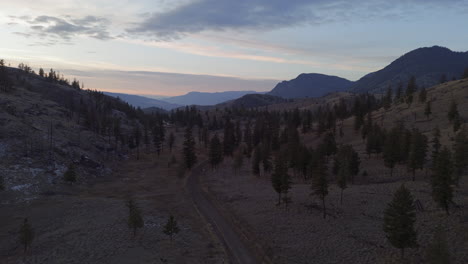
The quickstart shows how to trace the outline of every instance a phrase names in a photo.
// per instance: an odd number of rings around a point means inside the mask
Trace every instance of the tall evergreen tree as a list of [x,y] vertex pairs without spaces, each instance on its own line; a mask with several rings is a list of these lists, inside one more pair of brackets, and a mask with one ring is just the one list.
[[444,209],[449,216],[449,206],[452,202],[453,196],[453,189],[451,185],[453,182],[453,166],[452,155],[450,151],[447,147],[444,147],[437,156],[436,163],[435,161],[434,171],[431,178],[432,191],[432,195],[435,202]]
[[63,177],[65,181],[70,183],[71,184],[75,183],[77,179],[76,171],[75,170],[75,166],[72,164],[70,164],[67,170],[64,174]]
[[25,218],[22,225],[20,229],[20,241],[24,248],[24,252],[26,252],[31,245],[34,239],[35,235],[34,229],[31,226],[28,221],[28,218]]
[[427,98],[427,92],[424,86],[420,91],[419,94],[419,102],[423,103],[426,102]]
[[136,204],[133,200],[134,199],[131,199],[127,201],[127,206],[129,210],[128,220],[127,223],[129,228],[133,230],[133,234],[135,237],[138,228],[142,228],[144,226],[144,222],[140,210]]
[[236,175],[241,168],[242,168],[244,161],[244,145],[240,145],[240,146],[236,152],[234,153],[234,157],[233,168]]
[[171,245],[173,240],[173,235],[177,234],[180,230],[176,221],[173,215],[170,215],[170,216],[165,226],[164,225],[163,233],[169,236],[171,236],[170,237]]
[[224,125],[224,130],[223,145],[224,155],[228,156],[232,156],[235,147],[236,141],[235,134],[235,130],[234,126],[231,121],[230,118],[227,118]]
[[261,147],[259,144],[254,150],[252,161],[252,171],[255,175],[259,175],[260,173],[260,163],[262,159],[262,154]]
[[215,134],[211,140],[210,142],[209,153],[209,158],[211,166],[216,169],[218,166],[223,160],[223,146],[221,143],[217,134]]
[[432,152],[431,156],[433,165],[434,168],[441,146],[440,139],[441,133],[440,135],[440,130],[437,126],[434,130],[433,137],[432,142],[431,140],[432,146]]
[[432,113],[431,101],[428,101],[425,106],[424,115],[427,117],[425,118],[429,118],[429,117]]
[[447,116],[450,122],[454,122],[458,117],[459,119],[459,115],[457,103],[453,100],[451,103],[449,110],[447,114]]
[[466,130],[467,129],[461,129],[463,130],[459,131],[455,137],[455,143],[453,147],[453,161],[454,165],[455,183],[458,184],[460,177],[465,173],[468,166],[468,136]]
[[386,234],[388,241],[395,247],[401,250],[401,256],[403,260],[405,248],[412,248],[417,247],[417,234],[414,228],[415,221],[416,221],[414,201],[413,197],[408,189],[403,184],[395,193],[393,198],[385,210],[384,215],[384,224],[383,228]]
[[415,76],[411,76],[407,86],[406,93],[406,101],[408,105],[411,105],[413,101],[413,96],[417,89],[416,80]]
[[313,194],[317,196],[322,200],[323,210],[323,217],[326,218],[326,210],[325,199],[328,194],[328,190],[327,169],[326,164],[324,160],[320,160],[322,161],[318,162],[316,167],[314,171],[313,170],[312,185]]
[[446,237],[442,230],[443,229],[439,226],[436,231],[427,249],[426,256],[426,263],[431,264],[450,264],[451,260],[449,250],[449,246],[448,246]]
[[423,169],[426,160],[427,146],[427,137],[416,129],[414,129],[412,133],[411,140],[411,145],[410,149],[408,166],[411,171],[412,171],[413,181],[415,180],[415,175],[416,169]]
[[388,134],[385,138],[385,142],[383,151],[384,165],[390,169],[390,174],[392,177],[393,173],[393,170],[395,166],[399,160],[400,156],[400,151],[399,132],[398,128],[393,128]]
[[168,143],[170,151],[171,153],[172,151],[172,149],[175,142],[175,136],[173,132],[172,132],[169,134]]
[[192,132],[192,128],[189,126],[187,126],[186,130],[185,130],[183,147],[184,163],[185,167],[190,170],[197,162],[197,157],[195,151],[195,141]]

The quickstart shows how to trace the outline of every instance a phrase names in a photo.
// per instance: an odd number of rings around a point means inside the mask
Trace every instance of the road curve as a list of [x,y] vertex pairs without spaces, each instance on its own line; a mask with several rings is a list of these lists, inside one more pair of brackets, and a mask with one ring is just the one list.
[[230,224],[207,196],[200,184],[199,176],[203,174],[204,167],[205,169],[208,162],[203,162],[192,169],[187,181],[187,188],[198,210],[207,220],[213,227],[214,231],[218,237],[223,243],[228,253],[230,259],[230,263],[245,264],[250,264],[259,263],[250,250],[244,243],[239,236],[234,230]]

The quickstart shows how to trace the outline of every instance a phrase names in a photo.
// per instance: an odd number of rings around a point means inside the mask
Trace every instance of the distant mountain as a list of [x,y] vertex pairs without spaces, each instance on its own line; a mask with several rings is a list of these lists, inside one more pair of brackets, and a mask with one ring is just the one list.
[[164,109],[165,110],[170,110],[182,106],[180,105],[179,105],[160,100],[149,98],[137,95],[118,93],[105,92],[103,93],[113,97],[118,97],[122,100],[136,107],[145,108],[155,107]]
[[335,76],[331,76],[327,75],[312,73],[306,74],[302,73],[296,78],[289,81],[285,81],[278,83],[272,91],[267,94],[271,95],[286,98],[320,97],[332,92],[346,91],[354,83],[346,79]]
[[436,46],[430,47],[420,48],[407,53],[391,63],[391,64],[380,70],[366,75],[359,80],[351,87],[351,91],[356,92],[383,92],[390,86],[395,89],[400,83],[405,86],[411,76],[415,75],[418,86],[430,87],[439,83],[443,74],[449,80],[456,78],[460,78],[465,68],[468,67],[468,52],[454,52],[447,48]]
[[216,105],[218,107],[240,107],[251,108],[265,106],[274,104],[287,102],[289,100],[287,100],[283,98],[266,94],[249,94],[245,95],[240,98]]
[[217,92],[213,93],[203,92],[190,92],[184,95],[166,98],[162,98],[161,100],[171,103],[182,105],[198,105],[202,106],[207,105],[214,105],[231,100],[239,98],[247,94],[254,94],[258,92],[254,91],[227,91],[225,92]]

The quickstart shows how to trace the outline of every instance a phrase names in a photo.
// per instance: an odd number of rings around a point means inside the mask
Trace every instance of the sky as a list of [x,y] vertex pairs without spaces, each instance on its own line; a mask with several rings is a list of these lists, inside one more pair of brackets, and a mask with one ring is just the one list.
[[171,96],[184,94],[191,91],[218,92],[232,90],[269,91],[280,81],[292,79],[301,73],[320,73],[339,76],[355,81],[368,73],[381,69],[405,53],[417,48],[437,45],[447,47],[455,51],[466,51],[468,42],[468,0],[346,0],[111,0],[0,0],[0,57],[15,66],[20,62],[26,63],[37,70],[40,66],[46,69],[53,68],[70,78],[76,78],[84,83],[86,88],[107,91],[156,96]]

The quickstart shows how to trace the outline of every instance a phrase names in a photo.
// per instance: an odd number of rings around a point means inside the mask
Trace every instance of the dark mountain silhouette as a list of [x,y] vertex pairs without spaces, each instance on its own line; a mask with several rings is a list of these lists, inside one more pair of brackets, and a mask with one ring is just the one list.
[[146,97],[137,95],[119,93],[103,92],[106,94],[113,97],[117,97],[126,102],[136,107],[145,108],[155,107],[160,108],[166,110],[170,110],[182,106],[175,104],[166,102],[166,101],[159,100]]
[[354,83],[346,79],[335,76],[332,76],[314,73],[306,74],[302,73],[296,78],[289,81],[285,81],[278,83],[272,91],[267,94],[275,96],[279,96],[285,98],[319,97],[325,95],[329,93],[334,92],[346,91]]
[[394,89],[401,84],[405,87],[411,76],[415,76],[418,87],[430,87],[439,83],[443,74],[449,80],[460,78],[465,68],[468,67],[468,52],[454,52],[447,48],[436,46],[430,47],[420,48],[407,53],[391,63],[391,64],[380,70],[366,75],[359,80],[351,87],[351,91],[360,93],[367,92],[382,92],[390,86]]
[[227,91],[225,92],[217,92],[213,93],[203,92],[190,92],[184,95],[172,97],[161,99],[162,100],[171,103],[182,105],[198,105],[202,106],[207,105],[214,105],[231,100],[239,98],[247,94],[254,94],[258,92],[254,91]]
[[221,104],[216,105],[216,107],[240,107],[251,108],[265,106],[280,103],[286,102],[289,101],[283,98],[267,94],[247,94],[238,99],[229,101]]

